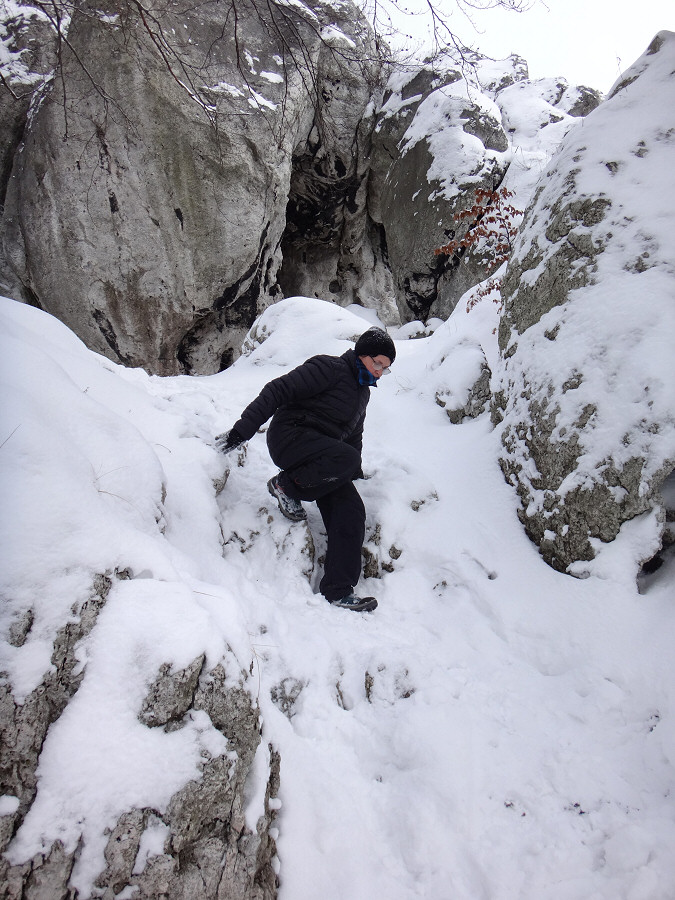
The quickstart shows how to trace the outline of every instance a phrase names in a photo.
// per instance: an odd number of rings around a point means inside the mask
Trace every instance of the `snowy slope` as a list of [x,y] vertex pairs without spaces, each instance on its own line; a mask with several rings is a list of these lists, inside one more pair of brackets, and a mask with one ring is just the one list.
[[[247,354],[219,376],[162,378],[117,366],[86,349],[62,324],[33,308],[2,301],[2,423],[2,636],[29,606],[35,619],[23,647],[3,644],[3,665],[18,699],[26,696],[49,666],[51,640],[97,572],[129,569],[134,577],[117,583],[80,653],[85,672],[81,687],[49,734],[40,759],[38,797],[8,852],[13,862],[25,860],[59,836],[71,850],[81,833],[86,841],[71,881],[86,898],[103,864],[104,833],[130,805],[163,808],[172,792],[197,774],[201,752],[227,753],[222,736],[203,718],[169,734],[143,726],[137,719],[140,703],[161,662],[185,666],[201,651],[213,667],[229,645],[244,669],[253,664],[252,690],[263,715],[263,743],[272,742],[281,754],[278,860],[281,900],[413,900],[543,900],[668,900],[675,882],[673,785],[675,740],[672,659],[675,616],[668,584],[657,579],[642,597],[632,582],[631,525],[602,552],[596,574],[580,582],[545,566],[516,519],[514,495],[499,471],[497,438],[487,417],[453,426],[434,396],[462,377],[462,347],[479,340],[494,359],[494,307],[482,303],[468,316],[461,307],[429,337],[399,341],[396,365],[371,398],[365,440],[363,495],[368,509],[369,551],[390,570],[360,586],[380,599],[378,611],[364,616],[331,608],[313,591],[319,569],[308,575],[304,526],[288,524],[271,504],[264,484],[273,471],[261,434],[228,460],[216,454],[211,437],[229,426],[266,381],[318,352],[341,353],[370,322],[323,301],[294,298],[269,307],[253,330]],[[318,554],[322,548],[319,518],[310,504],[309,523]],[[253,784],[248,817],[254,825],[261,799]],[[213,485],[230,466],[228,481],[217,499]],[[13,811],[15,800],[0,799],[0,815]]]

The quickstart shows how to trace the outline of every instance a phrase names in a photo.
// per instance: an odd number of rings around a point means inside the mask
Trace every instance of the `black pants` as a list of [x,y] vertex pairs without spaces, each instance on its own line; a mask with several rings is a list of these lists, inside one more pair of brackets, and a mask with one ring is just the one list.
[[273,420],[267,432],[268,447],[273,461],[282,470],[279,480],[282,488],[287,495],[300,501],[316,501],[327,532],[327,549],[323,577],[320,584],[321,593],[331,602],[349,594],[358,581],[361,573],[361,552],[365,534],[365,506],[351,479],[361,468],[360,453],[350,445],[312,429]]

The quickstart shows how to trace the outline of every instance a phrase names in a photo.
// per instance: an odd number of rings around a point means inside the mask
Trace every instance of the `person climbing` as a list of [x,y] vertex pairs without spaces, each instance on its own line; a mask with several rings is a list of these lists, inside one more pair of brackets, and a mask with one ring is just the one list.
[[290,372],[267,383],[258,396],[246,408],[230,430],[216,437],[216,446],[222,453],[229,453],[251,438],[268,419],[272,418],[267,434],[267,445],[272,460],[281,471],[267,482],[268,491],[276,500],[283,515],[293,521],[305,521],[307,514],[301,502],[316,501],[327,533],[327,548],[320,590],[327,601],[335,606],[360,612],[371,611],[378,607],[375,597],[359,597],[353,592],[361,574],[361,551],[365,533],[365,507],[353,481],[363,477],[361,456],[363,429],[370,390],[394,362],[396,355],[395,343],[382,328],[371,327],[359,337],[354,347],[340,356],[320,355],[312,357]]

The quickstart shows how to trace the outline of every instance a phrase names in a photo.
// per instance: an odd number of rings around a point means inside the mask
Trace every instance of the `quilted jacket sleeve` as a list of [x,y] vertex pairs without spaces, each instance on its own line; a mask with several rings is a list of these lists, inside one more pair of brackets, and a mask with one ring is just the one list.
[[245,440],[249,440],[257,431],[281,406],[304,400],[331,387],[338,377],[330,357],[313,357],[292,371],[269,382],[262,390],[256,399],[249,404],[233,427]]

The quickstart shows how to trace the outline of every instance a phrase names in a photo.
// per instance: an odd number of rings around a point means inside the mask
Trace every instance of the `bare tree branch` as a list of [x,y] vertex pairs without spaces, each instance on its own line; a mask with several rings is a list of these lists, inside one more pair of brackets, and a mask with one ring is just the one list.
[[[98,21],[101,27],[110,29],[128,52],[139,53],[133,26],[136,22],[166,72],[198,107],[216,131],[222,114],[222,95],[215,98],[209,84],[209,73],[215,71],[217,52],[227,46],[253,105],[260,96],[251,80],[246,60],[242,22],[253,17],[271,38],[282,61],[285,85],[280,117],[271,115],[259,102],[254,114],[263,116],[281,139],[286,118],[290,76],[296,74],[313,103],[320,120],[329,114],[322,103],[317,64],[319,48],[339,65],[359,65],[365,79],[370,80],[369,67],[379,70],[385,64],[406,65],[405,60],[391,51],[387,43],[406,16],[424,16],[430,33],[429,61],[448,53],[463,67],[471,65],[473,54],[450,26],[449,18],[437,0],[418,0],[421,6],[411,12],[402,6],[403,0],[359,0],[370,32],[358,45],[325,36],[324,27],[331,20],[310,7],[292,6],[282,0],[196,0],[178,9],[164,0],[115,0],[116,16],[106,16],[86,0],[31,0],[30,6],[46,18],[53,31],[56,63],[53,74],[58,84],[68,134],[68,105],[65,49],[107,108],[112,105],[124,116],[120,101],[111,97],[68,37],[73,16],[87,16]],[[187,17],[195,17],[203,10],[222,11],[222,28],[199,59],[195,47],[183,42],[171,25]],[[454,8],[470,18],[471,11],[498,8],[523,11],[539,0],[452,0]],[[10,77],[0,71],[0,88],[8,91],[14,99],[20,99]],[[231,115],[244,115],[241,110],[233,109]],[[28,93],[39,89],[33,85]]]

